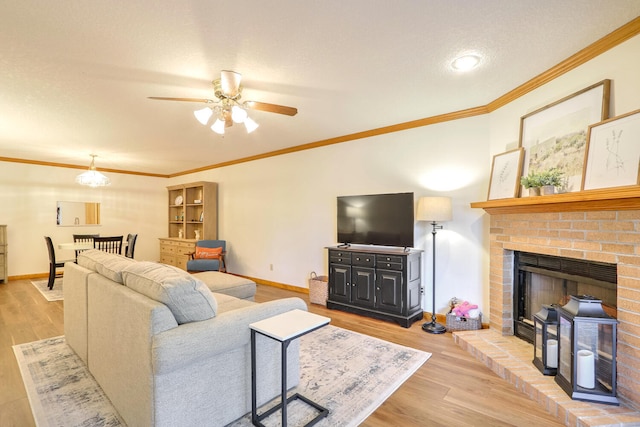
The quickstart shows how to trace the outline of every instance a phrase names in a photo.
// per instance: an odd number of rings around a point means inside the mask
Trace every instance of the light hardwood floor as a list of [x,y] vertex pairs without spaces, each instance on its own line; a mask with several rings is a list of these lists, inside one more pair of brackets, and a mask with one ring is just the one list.
[[[450,334],[432,335],[422,332],[419,322],[407,329],[391,323],[327,309],[319,305],[309,304],[310,311],[330,317],[333,325],[363,333],[400,344],[430,352],[434,355],[380,407],[361,425],[370,427],[407,426],[558,426],[562,425],[542,409],[456,345]],[[29,280],[19,280],[0,284],[0,426],[34,426],[33,418],[11,345],[33,341],[63,334],[63,302],[47,302],[31,284]],[[259,302],[297,295],[308,302],[307,295],[259,284],[256,298]]]

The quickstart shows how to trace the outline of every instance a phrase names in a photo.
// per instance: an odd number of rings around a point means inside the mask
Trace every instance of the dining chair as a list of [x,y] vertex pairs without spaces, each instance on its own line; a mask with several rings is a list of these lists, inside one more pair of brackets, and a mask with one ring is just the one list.
[[49,290],[53,290],[55,279],[58,277],[62,277],[63,273],[56,270],[59,268],[63,268],[66,261],[74,262],[75,260],[56,261],[55,250],[51,238],[48,236],[44,236],[46,243],[49,255],[49,264],[50,262],[49,271],[48,283],[47,285]]
[[135,246],[137,239],[137,234],[128,234],[126,241],[127,241],[127,245],[125,251],[125,256],[129,258],[134,258],[134,252]]
[[123,238],[123,236],[112,236],[108,237],[94,237],[94,249],[102,250],[103,251],[112,253],[121,254]]
[[[93,244],[94,239],[95,237],[99,237],[99,234],[73,234],[73,239],[74,243],[89,243]],[[79,250],[75,250],[75,255],[77,260],[79,253],[87,249],[83,249]]]

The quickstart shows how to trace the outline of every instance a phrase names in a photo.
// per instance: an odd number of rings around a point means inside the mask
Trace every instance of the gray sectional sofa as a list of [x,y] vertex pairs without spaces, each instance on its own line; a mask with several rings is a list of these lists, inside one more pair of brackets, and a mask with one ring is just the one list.
[[[65,338],[67,342],[87,365],[90,371],[129,427],[144,426],[224,426],[251,411],[251,368],[249,324],[294,309],[307,310],[305,302],[298,298],[288,298],[259,304],[248,300],[254,297],[243,299],[222,293],[213,293],[201,279],[176,268],[153,262],[138,262],[128,258],[95,250],[81,252],[76,263],[66,263],[63,282]],[[277,342],[258,336],[258,402],[262,405],[280,394],[280,348]],[[296,342],[288,348],[288,386],[296,386],[299,380],[299,346]],[[215,284],[215,276],[206,277],[211,287],[238,293],[234,286]],[[247,295],[249,285],[245,283],[243,294]]]

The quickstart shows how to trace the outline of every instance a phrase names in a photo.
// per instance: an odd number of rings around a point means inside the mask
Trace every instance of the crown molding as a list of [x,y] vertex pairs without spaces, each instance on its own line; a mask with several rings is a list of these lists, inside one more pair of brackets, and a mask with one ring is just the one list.
[[[234,160],[169,174],[157,174],[123,170],[109,169],[99,169],[100,171],[152,177],[171,178],[224,167],[291,153],[392,133],[490,113],[506,105],[570,71],[639,34],[640,34],[640,17],[638,17],[617,29],[546,71],[485,105],[393,125],[308,143]],[[87,169],[85,166],[46,162],[12,158],[0,157],[1,161],[80,169]]]
[[[61,163],[49,162],[7,157],[0,157],[0,161],[7,162],[27,164],[31,164],[41,166],[45,166],[75,169],[88,170],[88,165],[77,165]],[[164,174],[158,174],[125,170],[105,168],[96,168],[97,171],[133,175],[155,177],[168,178],[171,176]]]

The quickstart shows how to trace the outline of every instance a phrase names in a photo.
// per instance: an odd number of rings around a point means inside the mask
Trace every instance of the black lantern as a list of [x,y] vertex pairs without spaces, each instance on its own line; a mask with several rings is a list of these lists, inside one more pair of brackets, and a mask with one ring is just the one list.
[[592,296],[571,296],[569,303],[559,309],[559,323],[558,332],[559,350],[558,369],[555,380],[558,384],[572,399],[618,405],[619,401],[616,396],[616,356],[617,320],[606,314],[602,307],[602,301]]
[[533,364],[545,375],[556,375],[558,364],[558,337],[557,333],[558,323],[557,313],[555,305],[543,305],[542,309],[534,315],[534,327],[535,331],[534,342],[534,355]]

